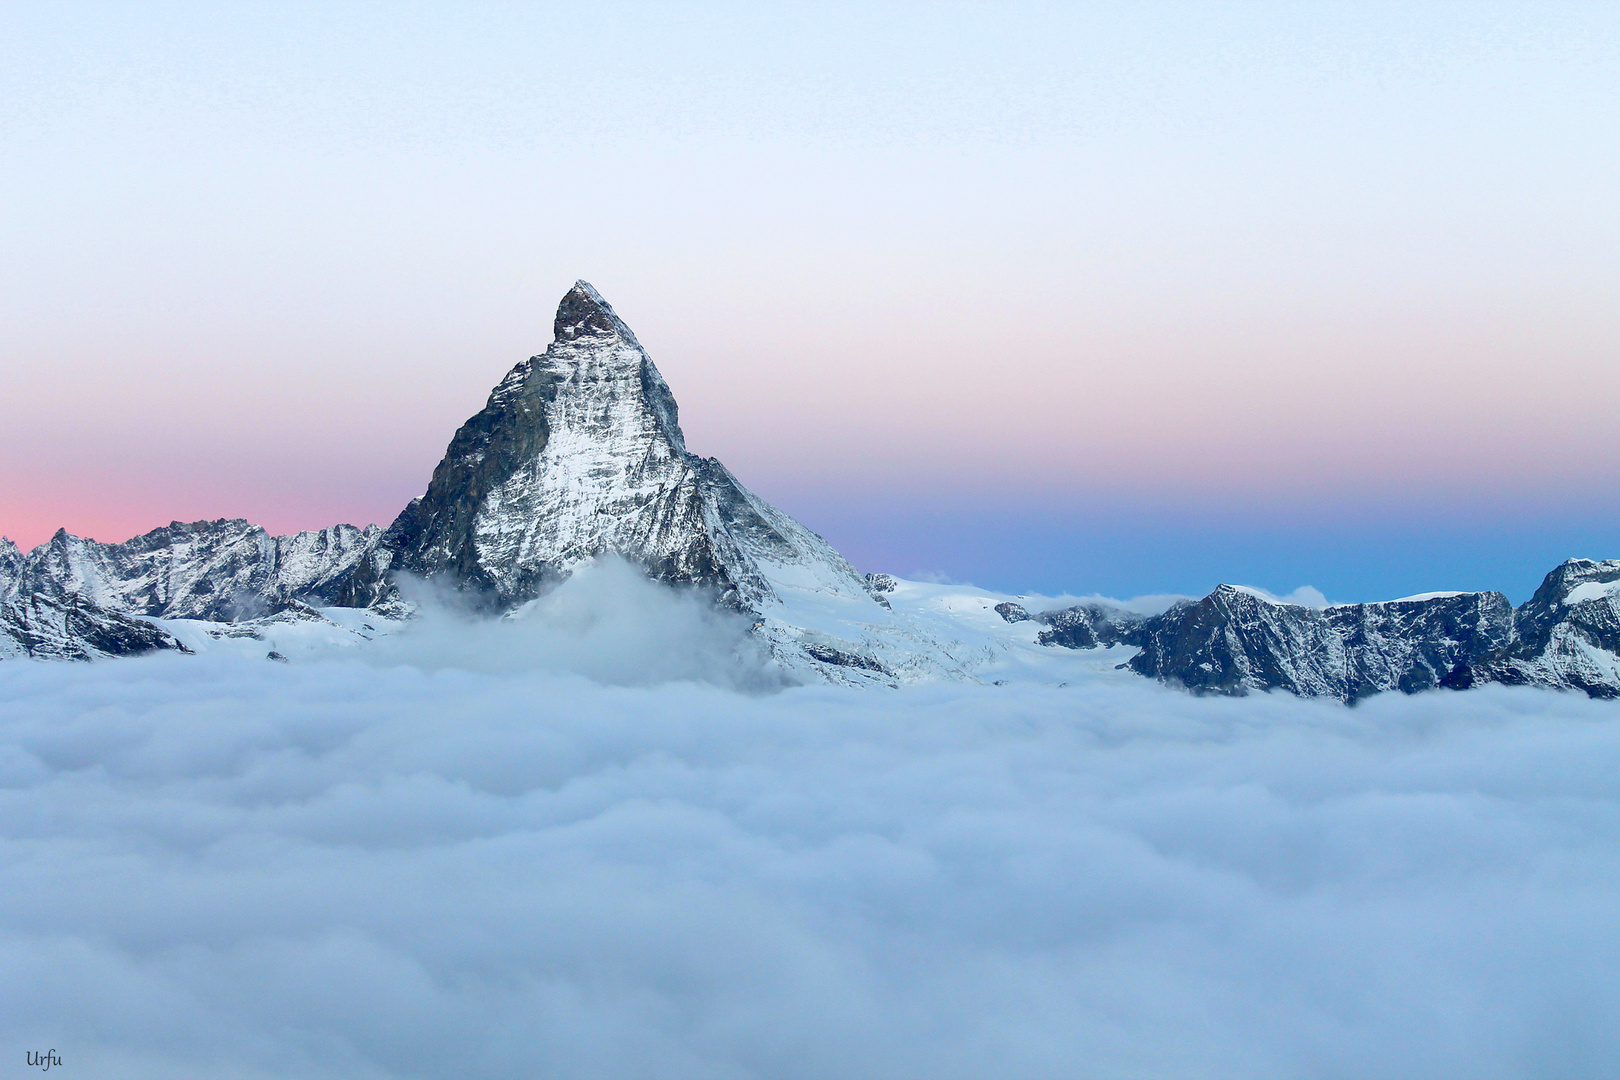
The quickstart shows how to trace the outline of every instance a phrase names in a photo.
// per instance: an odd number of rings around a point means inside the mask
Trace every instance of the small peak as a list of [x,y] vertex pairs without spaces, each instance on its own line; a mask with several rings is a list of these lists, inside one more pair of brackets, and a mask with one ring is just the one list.
[[553,332],[557,341],[571,341],[586,335],[610,334],[616,335],[633,344],[639,345],[634,335],[603,297],[586,281],[578,280],[558,305]]

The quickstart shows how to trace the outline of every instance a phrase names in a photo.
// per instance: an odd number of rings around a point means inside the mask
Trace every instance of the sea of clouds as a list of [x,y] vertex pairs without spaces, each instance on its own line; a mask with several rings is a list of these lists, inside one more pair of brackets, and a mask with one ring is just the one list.
[[1283,697],[1195,698],[1148,683],[1106,680],[1066,687],[934,685],[895,691],[782,686],[733,619],[608,571],[559,590],[525,620],[494,624],[434,615],[384,646],[281,664],[230,654],[0,668],[0,1076],[25,1075],[24,1051],[56,1049],[64,1076],[180,1079],[209,1077],[1110,1078],[1592,1077],[1620,1071],[1620,704],[1522,688],[1375,698],[1355,708]]

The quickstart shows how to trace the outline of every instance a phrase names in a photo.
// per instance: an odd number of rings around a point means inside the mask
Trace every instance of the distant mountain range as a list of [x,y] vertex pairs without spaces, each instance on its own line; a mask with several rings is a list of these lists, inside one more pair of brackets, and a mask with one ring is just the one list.
[[[945,595],[883,575],[861,575],[826,541],[742,486],[720,462],[687,451],[674,396],[634,334],[590,285],[578,281],[558,306],[551,346],[512,369],[455,435],[424,492],[385,529],[344,525],[278,538],[240,519],[171,524],[121,544],[105,544],[60,532],[27,555],[0,539],[0,657],[81,660],[192,648],[207,639],[262,639],[277,627],[312,623],[368,638],[412,614],[402,582],[434,581],[490,615],[510,612],[552,588],[585,562],[610,553],[630,560],[657,582],[706,590],[718,605],[751,618],[753,632],[787,671],[800,678],[858,685],[903,683],[938,678],[980,679],[998,669],[997,649],[1136,650],[1117,666],[1192,691],[1234,694],[1273,689],[1353,701],[1377,692],[1464,688],[1488,682],[1576,689],[1602,698],[1620,696],[1620,561],[1571,560],[1551,572],[1533,598],[1516,611],[1501,593],[1443,593],[1373,604],[1304,608],[1231,585],[1149,616],[1104,601],[1030,613],[1020,602],[974,590]],[[1003,630],[993,633],[974,619],[993,606]]]

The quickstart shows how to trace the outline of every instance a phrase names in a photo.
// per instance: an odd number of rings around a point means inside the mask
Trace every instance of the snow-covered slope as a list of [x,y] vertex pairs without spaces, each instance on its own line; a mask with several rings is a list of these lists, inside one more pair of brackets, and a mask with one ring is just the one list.
[[55,660],[87,660],[130,655],[167,649],[190,651],[172,633],[150,622],[102,607],[87,599],[71,594],[61,597],[17,594],[0,601],[0,659],[29,658]]
[[174,523],[122,543],[106,544],[58,531],[51,540],[23,556],[8,541],[0,546],[0,654],[45,659],[83,659],[182,648],[181,639],[152,620],[198,620],[249,637],[264,619],[307,619],[309,603],[341,603],[357,562],[374,547],[382,532],[375,525],[363,530],[345,525],[278,538],[240,519]]

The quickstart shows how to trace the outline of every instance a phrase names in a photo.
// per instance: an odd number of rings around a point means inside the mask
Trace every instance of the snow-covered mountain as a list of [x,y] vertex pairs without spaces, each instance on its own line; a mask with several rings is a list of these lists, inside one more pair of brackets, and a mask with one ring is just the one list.
[[401,572],[448,585],[489,610],[505,611],[532,599],[587,561],[610,553],[629,559],[656,581],[710,590],[719,604],[756,617],[756,630],[787,668],[847,683],[895,677],[894,666],[942,675],[955,669],[945,645],[898,629],[882,596],[826,541],[742,486],[718,460],[694,455],[686,447],[673,394],[634,334],[590,285],[579,281],[560,302],[549,349],[516,365],[493,390],[485,407],[457,431],[423,496],[411,502],[348,577],[349,596],[375,603],[391,597]]
[[[634,562],[656,581],[710,590],[719,604],[756,618],[756,630],[789,669],[850,683],[960,673],[949,643],[898,623],[882,595],[824,540],[743,487],[720,462],[687,451],[673,394],[633,333],[590,285],[579,281],[560,302],[549,349],[516,365],[494,389],[485,407],[458,430],[422,497],[412,501],[386,531],[345,526],[279,538],[241,520],[175,524],[121,544],[103,544],[62,533],[24,557],[13,546],[0,556],[0,597],[77,598],[86,610],[141,617],[235,624],[277,617],[308,617],[311,606],[397,606],[402,574],[445,585],[488,611],[506,611],[535,597],[591,559],[613,553]],[[12,654],[70,655],[29,645],[4,622]],[[165,645],[131,638],[129,652]],[[86,644],[87,656],[119,651]]]
[[266,622],[316,619],[311,604],[348,604],[347,584],[359,559],[373,549],[382,531],[375,526],[362,530],[346,525],[274,538],[260,527],[238,519],[171,524],[120,544],[105,544],[59,531],[51,540],[24,556],[8,541],[0,541],[0,655],[55,659],[87,659],[185,647],[178,638],[149,620],[185,619],[232,627],[217,633],[243,634]]
[[385,529],[344,525],[278,538],[240,519],[172,524],[120,544],[105,544],[61,532],[28,554],[0,540],[0,657],[79,659],[288,637],[311,643],[368,639],[410,611],[400,587],[413,580],[435,583],[488,613],[512,612],[601,555],[623,556],[657,582],[706,590],[720,606],[752,617],[753,631],[789,673],[833,682],[888,685],[937,678],[1001,681],[1009,672],[1065,678],[1119,668],[1199,691],[1231,694],[1276,689],[1353,701],[1372,693],[1498,681],[1573,688],[1600,695],[1620,695],[1620,562],[1571,561],[1553,572],[1533,599],[1516,613],[1500,593],[1440,594],[1384,603],[1309,609],[1230,585],[1149,616],[1103,601],[1030,614],[1019,597],[861,575],[823,539],[745,488],[720,462],[688,451],[671,391],[634,334],[590,285],[578,281],[558,306],[550,347],[513,367],[454,437],[425,490]]
[[760,631],[790,667],[810,667],[837,679],[865,679],[876,661],[857,645],[806,640],[795,614],[809,600],[818,613],[835,610],[856,623],[881,622],[888,609],[857,571],[823,539],[743,487],[719,461],[688,452],[672,392],[631,330],[589,284],[578,281],[558,306],[550,348],[514,367],[494,389],[485,407],[458,430],[423,496],[411,503],[381,538],[370,566],[359,574],[381,599],[399,571],[449,584],[492,609],[505,610],[533,598],[588,560],[610,553],[626,557],[658,582],[707,588],[724,606],[759,617]]
[[1513,684],[1553,686],[1583,690],[1593,696],[1620,697],[1620,560],[1597,561],[1573,558],[1549,573],[1533,597],[1515,613],[1513,643],[1477,667],[1458,673],[1457,684],[1465,686],[1477,679]]

